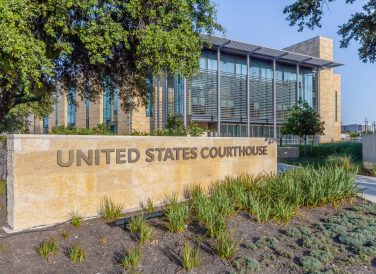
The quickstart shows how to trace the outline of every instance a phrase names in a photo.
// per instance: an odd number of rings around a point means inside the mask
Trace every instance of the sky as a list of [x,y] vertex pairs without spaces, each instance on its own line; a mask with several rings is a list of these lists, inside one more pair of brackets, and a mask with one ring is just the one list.
[[353,41],[349,47],[345,49],[340,47],[340,36],[337,34],[338,26],[348,21],[351,14],[361,10],[362,6],[368,1],[364,0],[358,0],[353,4],[345,4],[345,0],[338,0],[333,3],[329,3],[329,7],[324,7],[324,14],[322,24],[322,28],[318,28],[311,30],[305,28],[302,32],[298,32],[296,27],[291,27],[285,19],[287,17],[283,13],[283,8],[288,5],[294,2],[293,0],[214,0],[217,6],[217,20],[225,29],[224,37],[231,39],[258,45],[279,49],[286,47],[319,35],[332,38],[334,43],[334,60],[345,65],[339,68],[335,68],[335,72],[341,74],[341,102],[342,122],[344,125],[352,123],[364,123],[365,117],[371,122],[376,120],[376,64],[364,63],[358,59],[358,50],[359,44]]

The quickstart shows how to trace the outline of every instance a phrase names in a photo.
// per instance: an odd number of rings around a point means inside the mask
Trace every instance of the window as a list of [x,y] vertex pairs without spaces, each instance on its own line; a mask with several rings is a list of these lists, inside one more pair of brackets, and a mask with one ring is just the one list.
[[118,89],[116,84],[111,77],[106,77],[103,84],[104,84],[103,103],[103,123],[110,126],[113,133],[117,134],[118,122]]
[[44,134],[48,134],[49,130],[49,119],[48,117],[44,117],[43,120],[43,132]]
[[335,122],[338,122],[338,94],[336,90],[335,93]]
[[73,88],[69,88],[68,95],[67,93],[68,111],[68,126],[73,126],[73,128],[76,124],[76,90]]

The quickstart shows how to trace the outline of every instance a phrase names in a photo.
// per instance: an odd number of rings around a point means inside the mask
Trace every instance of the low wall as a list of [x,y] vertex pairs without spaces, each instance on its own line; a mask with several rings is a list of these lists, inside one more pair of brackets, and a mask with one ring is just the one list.
[[375,163],[376,165],[376,135],[366,135],[361,138],[362,145],[362,153],[363,161],[366,167],[373,166]]
[[149,198],[156,202],[163,202],[167,196],[176,193],[182,198],[187,186],[194,183],[201,183],[204,187],[216,180],[247,173],[253,175],[263,172],[276,172],[276,144],[272,140],[260,138],[198,138],[182,137],[87,136],[22,135],[9,135],[8,140],[8,178],[7,197],[8,223],[12,230],[20,230],[67,221],[73,212],[77,212],[87,217],[98,216],[102,199],[105,195],[117,203],[122,203],[127,212],[140,209],[140,204]]
[[2,180],[6,180],[7,166],[7,150],[6,143],[0,142],[0,179]]
[[278,158],[283,159],[294,159],[299,158],[299,147],[278,147],[278,153],[277,151]]

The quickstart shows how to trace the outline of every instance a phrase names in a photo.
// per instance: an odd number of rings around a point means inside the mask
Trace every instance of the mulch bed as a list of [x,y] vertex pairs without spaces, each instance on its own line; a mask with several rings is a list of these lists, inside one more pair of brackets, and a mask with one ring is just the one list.
[[[184,272],[181,263],[181,256],[182,246],[186,240],[200,245],[201,265],[191,272],[198,273],[235,273],[234,263],[241,258],[250,257],[260,261],[260,273],[304,273],[300,263],[300,257],[309,253],[309,249],[303,247],[299,239],[289,237],[284,233],[287,229],[295,227],[306,227],[310,228],[327,218],[343,211],[350,206],[366,203],[357,199],[353,204],[346,203],[336,208],[329,206],[311,209],[301,209],[293,220],[287,225],[282,225],[274,222],[256,223],[247,213],[240,213],[230,219],[229,230],[239,246],[233,261],[229,262],[218,257],[214,247],[216,242],[207,238],[203,229],[197,224],[189,224],[184,233],[174,234],[167,231],[163,218],[156,218],[149,221],[153,229],[153,237],[152,242],[142,245],[142,259],[138,271],[144,273],[171,273]],[[62,224],[42,230],[25,232],[18,234],[7,234],[0,229],[0,273],[120,273],[125,272],[119,262],[124,250],[138,246],[137,239],[123,226],[112,226],[99,219],[85,220],[80,228],[75,228],[69,223]],[[354,256],[350,250],[337,256],[329,263],[323,265],[321,271],[335,271],[331,273],[376,273],[376,261],[374,256],[368,262],[350,263],[342,258]],[[58,254],[51,256],[46,260],[40,257],[36,249],[43,240],[51,238],[58,240],[60,250]],[[85,249],[86,259],[83,263],[72,263],[66,255],[66,249],[78,243]],[[266,237],[276,239],[278,243],[278,249],[265,245],[257,245],[257,240]],[[5,197],[0,195],[0,225],[4,225],[6,221]],[[64,239],[62,235],[63,231],[68,233],[68,238]]]

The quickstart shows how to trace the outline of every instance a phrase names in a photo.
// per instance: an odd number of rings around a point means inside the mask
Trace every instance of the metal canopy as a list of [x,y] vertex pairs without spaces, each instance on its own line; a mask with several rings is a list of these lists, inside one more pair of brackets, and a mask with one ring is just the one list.
[[251,55],[257,57],[257,56],[266,58],[275,59],[292,63],[323,68],[331,68],[336,67],[344,65],[343,64],[330,61],[307,55],[292,52],[283,50],[279,50],[246,43],[241,42],[219,37],[213,36],[202,35],[203,41],[217,48],[219,47],[224,52],[228,51],[236,53],[250,54]]

